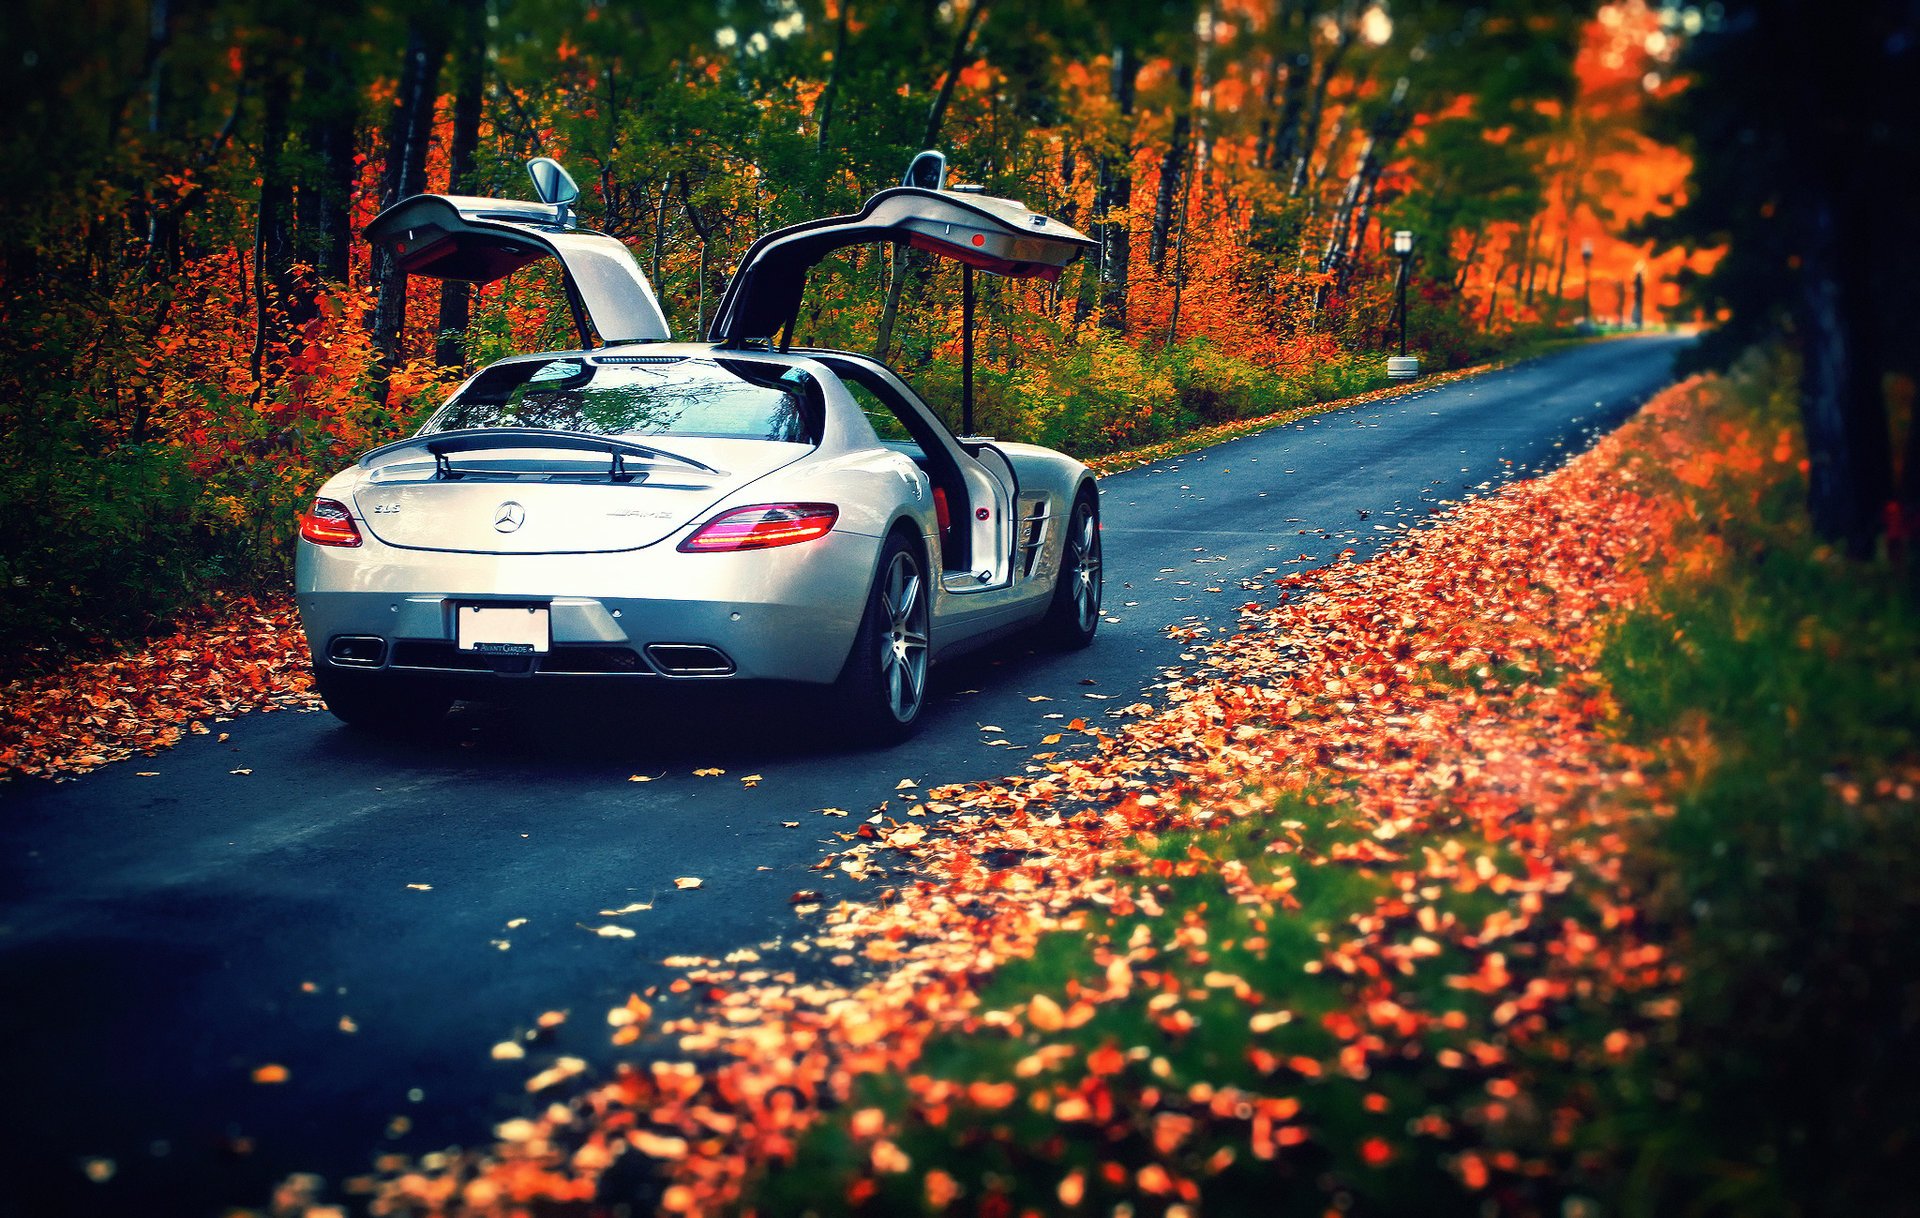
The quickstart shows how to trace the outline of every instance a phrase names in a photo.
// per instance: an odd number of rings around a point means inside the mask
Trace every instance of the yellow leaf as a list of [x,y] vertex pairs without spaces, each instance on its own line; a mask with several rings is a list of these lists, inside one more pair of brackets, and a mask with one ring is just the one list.
[[678,877],[674,882],[677,889],[686,890],[697,889],[703,886],[703,881],[696,877]]

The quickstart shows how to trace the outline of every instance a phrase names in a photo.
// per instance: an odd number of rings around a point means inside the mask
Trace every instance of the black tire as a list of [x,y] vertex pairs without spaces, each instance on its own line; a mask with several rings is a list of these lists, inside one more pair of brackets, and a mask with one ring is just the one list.
[[867,595],[863,618],[837,686],[838,700],[853,732],[863,741],[891,744],[909,738],[916,730],[925,700],[930,656],[930,592],[924,557],[913,543],[896,532],[883,547],[875,580]]
[[315,685],[333,716],[354,729],[391,734],[426,732],[439,724],[453,703],[453,695],[427,680],[386,673],[345,671],[322,664],[314,666]]
[[1076,650],[1090,645],[1099,627],[1103,592],[1103,557],[1097,500],[1092,491],[1083,491],[1077,498],[1068,521],[1053,597],[1040,629],[1043,635],[1063,649]]

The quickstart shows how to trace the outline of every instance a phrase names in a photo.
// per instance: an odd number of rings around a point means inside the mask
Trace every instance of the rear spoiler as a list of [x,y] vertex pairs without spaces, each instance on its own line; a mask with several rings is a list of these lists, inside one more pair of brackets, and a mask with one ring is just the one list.
[[626,469],[626,458],[633,457],[647,462],[670,461],[716,476],[723,472],[695,459],[660,448],[608,436],[530,428],[472,428],[411,437],[379,446],[362,455],[357,464],[368,470],[394,457],[416,450],[434,457],[437,478],[452,481],[479,471],[459,469],[450,462],[452,455],[478,451],[529,450],[600,452],[610,456],[609,479],[616,482],[628,482],[635,476]]

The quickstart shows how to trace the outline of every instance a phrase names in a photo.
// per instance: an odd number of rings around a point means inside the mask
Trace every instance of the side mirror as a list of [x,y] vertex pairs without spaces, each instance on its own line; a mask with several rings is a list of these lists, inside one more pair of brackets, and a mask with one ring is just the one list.
[[556,160],[545,156],[528,161],[527,168],[537,199],[555,207],[557,221],[563,227],[570,226],[569,207],[579,196],[579,188],[569,174]]
[[928,149],[916,155],[911,162],[902,180],[902,185],[938,191],[943,188],[946,171],[946,159],[942,153]]

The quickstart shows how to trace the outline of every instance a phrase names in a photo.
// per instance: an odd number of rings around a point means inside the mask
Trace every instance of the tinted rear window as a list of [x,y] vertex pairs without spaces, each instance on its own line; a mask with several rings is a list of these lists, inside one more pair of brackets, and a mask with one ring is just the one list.
[[678,436],[818,443],[824,402],[816,380],[802,369],[757,361],[688,359],[666,364],[601,362],[569,357],[547,361],[526,361],[489,368],[427,423],[424,434],[485,427],[529,427],[614,436]]

